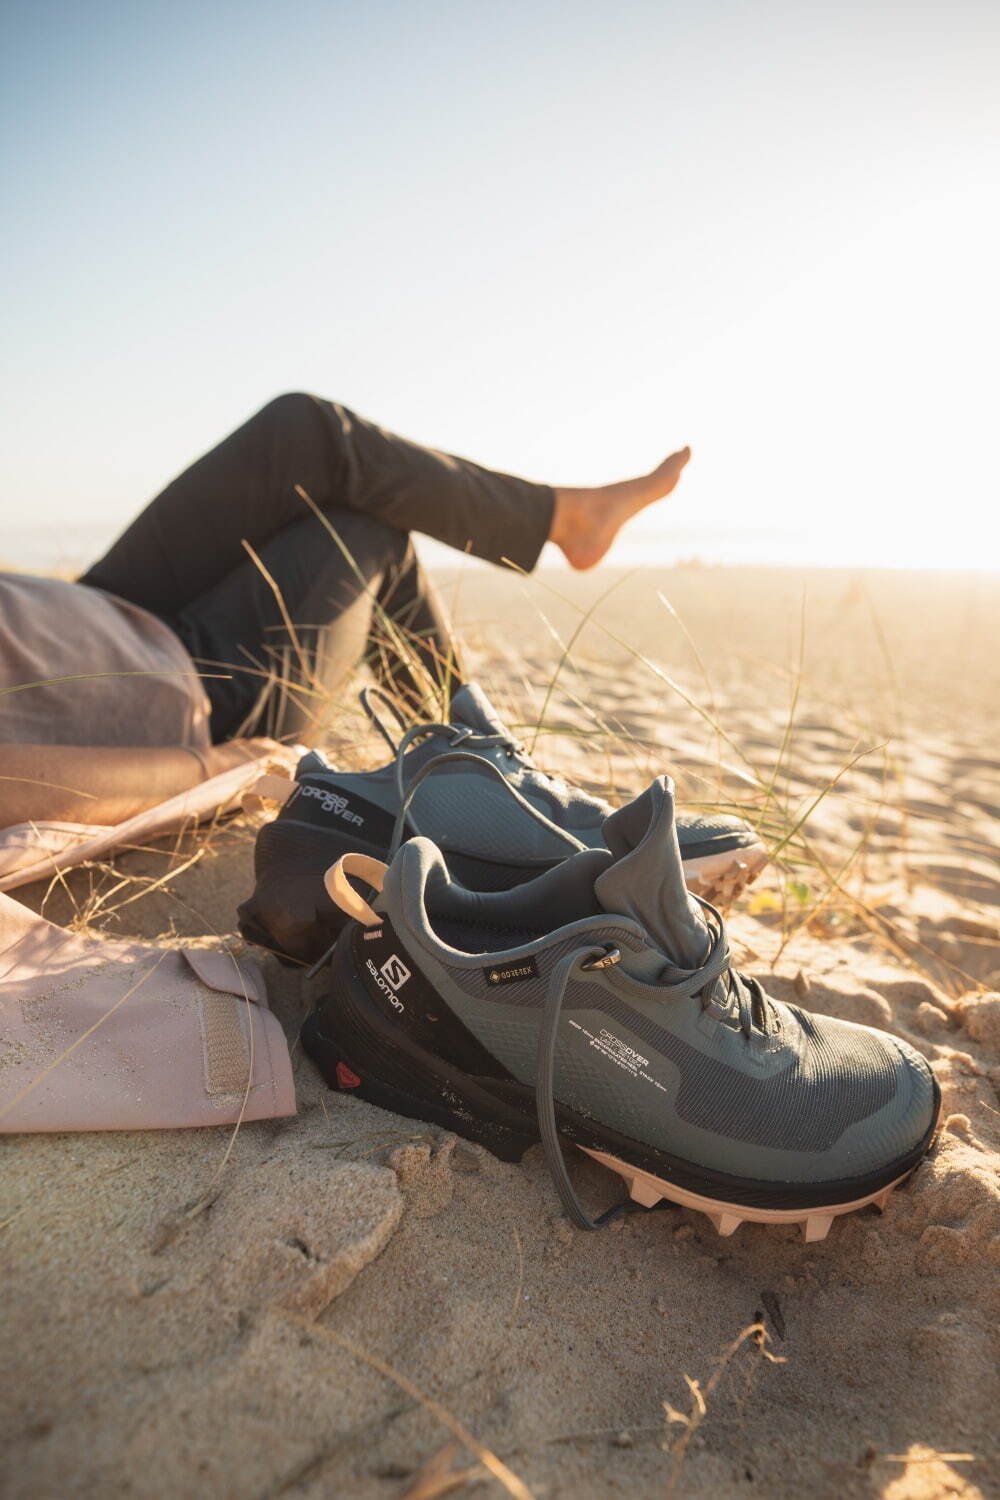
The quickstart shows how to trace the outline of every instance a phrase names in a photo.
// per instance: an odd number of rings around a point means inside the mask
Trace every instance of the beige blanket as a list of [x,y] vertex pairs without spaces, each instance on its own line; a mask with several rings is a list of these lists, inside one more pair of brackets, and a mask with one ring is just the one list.
[[265,763],[250,760],[116,826],[99,826],[62,822],[41,822],[21,824],[0,830],[0,891],[8,890],[89,860],[103,858],[120,849],[141,844],[239,809],[243,795],[253,787],[268,766],[294,772],[302,747],[278,751]]

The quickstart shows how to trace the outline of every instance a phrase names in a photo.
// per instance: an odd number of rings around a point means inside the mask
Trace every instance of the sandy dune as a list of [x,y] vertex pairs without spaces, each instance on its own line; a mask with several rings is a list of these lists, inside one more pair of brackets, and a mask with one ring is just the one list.
[[[467,1471],[450,1494],[504,1494],[454,1433],[413,1391],[441,1405],[540,1498],[582,1500],[607,1496],[750,1496],[920,1497],[1000,1494],[997,1349],[1000,1252],[1000,594],[995,579],[690,568],[633,577],[548,575],[526,584],[477,570],[441,581],[467,636],[474,671],[527,735],[544,710],[540,763],[621,799],[669,769],[688,803],[722,801],[761,811],[777,837],[826,794],[731,918],[739,961],[785,999],[899,1033],[931,1058],[945,1095],[946,1126],[937,1153],[886,1209],[838,1221],[825,1242],[806,1246],[799,1230],[748,1225],[722,1240],[703,1217],[673,1208],[631,1217],[599,1235],[580,1234],[566,1224],[537,1149],[519,1166],[326,1089],[295,1047],[299,1118],[243,1127],[227,1158],[230,1131],[6,1138],[0,1208],[7,1495],[392,1497],[445,1494],[432,1476]],[[35,886],[18,894],[56,921],[87,920],[108,934],[233,941],[235,903],[249,890],[253,828],[237,819],[169,883],[116,911],[107,870],[82,870],[49,894]],[[726,1349],[755,1321],[767,1330],[735,1350],[679,1463],[684,1427],[665,1413],[696,1409],[686,1376],[706,1387]],[[268,958],[265,966],[278,1014],[292,1039],[309,1006],[309,987]],[[379,749],[352,708],[330,725],[333,755],[373,764]],[[580,1157],[574,1177],[593,1208],[616,1198],[619,1182]],[[181,856],[149,851],[121,857],[118,871],[156,878]],[[586,609],[617,583],[576,638],[551,690],[552,676]]]

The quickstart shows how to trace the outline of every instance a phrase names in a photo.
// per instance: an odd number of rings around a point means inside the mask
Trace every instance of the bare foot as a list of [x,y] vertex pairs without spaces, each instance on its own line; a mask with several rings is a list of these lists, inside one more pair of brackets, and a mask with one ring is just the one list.
[[648,475],[599,487],[580,489],[556,489],[553,519],[549,537],[563,552],[572,567],[583,570],[595,566],[609,549],[622,525],[645,507],[671,493],[691,455],[690,447],[685,447],[667,458]]

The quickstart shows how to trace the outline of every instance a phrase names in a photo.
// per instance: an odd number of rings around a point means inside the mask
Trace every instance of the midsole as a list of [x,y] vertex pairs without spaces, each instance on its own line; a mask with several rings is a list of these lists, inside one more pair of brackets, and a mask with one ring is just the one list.
[[[489,1112],[506,1126],[537,1136],[537,1116],[533,1089],[513,1079],[471,1078],[418,1045],[379,1012],[355,970],[347,932],[340,938],[332,967],[337,993],[311,1018],[314,1031],[329,1046],[340,1049],[340,1059],[363,1079],[367,1070],[382,1082],[400,1089],[411,1100],[423,1099],[438,1111],[446,1100],[454,1105],[457,1119],[463,1109],[478,1115]],[[742,1178],[708,1169],[633,1140],[556,1102],[556,1119],[561,1134],[581,1148],[610,1154],[683,1190],[720,1202],[780,1210],[827,1207],[863,1198],[890,1185],[918,1164],[932,1144],[940,1111],[940,1094],[935,1080],[935,1121],[917,1148],[867,1176],[817,1184],[766,1181]]]
[[709,876],[728,871],[735,866],[744,865],[750,873],[755,874],[768,863],[767,851],[760,845],[755,844],[750,846],[730,849],[694,857],[682,857],[683,870],[686,879]]
[[[803,1221],[803,1208],[768,1208],[708,1197],[680,1188],[675,1184],[638,1169],[611,1154],[584,1147],[584,1151],[604,1166],[620,1175],[628,1181],[632,1198],[645,1206],[653,1206],[662,1196],[681,1206],[707,1213],[716,1218],[737,1217],[768,1224],[795,1224]],[[873,1203],[883,1204],[891,1190],[905,1182],[916,1168],[909,1167],[888,1184],[853,1199],[813,1207],[805,1212],[818,1218],[854,1212]],[[729,1233],[737,1225],[731,1224],[728,1228],[720,1225],[720,1232]]]

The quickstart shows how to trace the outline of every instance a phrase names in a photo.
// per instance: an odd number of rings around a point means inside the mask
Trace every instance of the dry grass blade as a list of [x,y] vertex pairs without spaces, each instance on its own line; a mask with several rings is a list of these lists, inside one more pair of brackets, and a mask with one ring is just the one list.
[[544,723],[554,689],[564,666],[571,655],[573,647],[586,626],[595,616],[600,607],[613,592],[633,575],[628,573],[615,581],[603,591],[589,608],[583,612],[568,641],[563,648],[562,653],[550,677],[544,696],[542,705],[529,750],[533,755],[541,727]]
[[843,766],[831,777],[780,841],[771,851],[771,858],[775,859],[799,832],[816,809],[845,775],[860,761],[885,746],[874,746],[861,751]]
[[906,1466],[942,1462],[959,1463],[971,1463],[978,1462],[977,1455],[965,1452],[946,1452],[930,1451],[925,1453],[890,1455],[886,1455],[877,1461],[888,1463],[898,1463]]
[[27,1210],[31,1203],[25,1203],[17,1209],[6,1218],[0,1222],[0,1232],[4,1231],[20,1218]]
[[866,847],[869,835],[866,829],[843,861],[833,877],[827,881],[826,888],[807,908],[801,917],[789,927],[784,929],[780,945],[772,960],[772,968],[776,968],[787,950],[799,933],[815,922],[832,900],[835,895],[843,891],[843,881],[861,853]]
[[914,960],[917,954],[948,971],[965,991],[987,992],[990,986],[970,974],[959,965],[945,958],[917,939],[900,932],[895,922],[869,905],[856,894],[839,885],[820,854],[816,853],[815,858],[818,867],[828,875],[832,883],[868,929],[871,934],[882,941],[889,951],[906,966],[916,968],[917,972],[932,980],[934,976]]
[[77,797],[87,800],[98,800],[96,795],[68,785],[34,778],[6,775],[0,775],[0,781],[9,782],[16,782],[20,784],[68,792]]
[[488,1477],[487,1471],[481,1463],[468,1468],[456,1470],[451,1466],[460,1449],[458,1443],[449,1443],[427,1462],[399,1494],[398,1500],[434,1500],[466,1485]]
[[[66,878],[66,874],[61,868],[57,867],[48,884],[41,905],[41,910],[44,914],[45,905],[50,896],[57,886],[61,888],[74,912],[74,922],[79,920],[81,914],[79,905]],[[41,842],[35,821],[30,821],[28,825]]]
[[684,1378],[692,1398],[690,1412],[680,1412],[667,1401],[663,1402],[667,1422],[682,1425],[683,1431],[671,1448],[673,1463],[666,1490],[668,1498],[676,1493],[688,1448],[692,1439],[708,1413],[708,1400],[714,1393],[735,1356],[748,1341],[752,1341],[760,1357],[772,1363],[785,1363],[784,1357],[773,1355],[767,1348],[769,1336],[763,1323],[755,1323],[744,1328],[723,1353],[703,1389],[698,1381],[684,1374]]
[[718,715],[718,709],[715,691],[710,674],[696,642],[691,634],[677,609],[661,590],[656,590],[656,596],[667,612],[677,625],[695,660],[704,681],[713,715]]
[[225,678],[228,674],[209,673],[185,671],[161,671],[139,670],[111,672],[84,673],[38,680],[0,688],[0,696],[5,696],[39,687],[47,687],[67,683],[112,678],[150,678],[156,681],[169,677],[196,677],[200,680],[207,678]]
[[518,1311],[523,1293],[524,1281],[524,1254],[522,1238],[516,1225],[512,1225],[512,1235],[514,1239],[517,1252],[518,1262],[517,1279],[515,1293],[510,1314],[509,1322],[512,1323]]
[[165,886],[169,882],[199,862],[208,851],[208,844],[204,843],[196,847],[193,853],[181,863],[170,868],[159,877],[130,876],[127,880],[120,882],[116,890],[133,883],[142,887],[113,907],[105,907],[105,901],[110,898],[110,892],[103,897],[95,897],[94,902],[85,914],[84,919],[88,924],[99,911],[105,916],[112,916],[134,902]]
[[386,610],[332,523],[303,487],[296,484],[296,492],[328,533],[354,574],[357,582],[371,604],[372,616],[384,633],[390,649],[406,662],[416,681],[423,682],[427,703],[433,703],[439,696],[440,684],[432,680],[421,659],[409,647],[403,630]]
[[484,1468],[498,1480],[515,1500],[535,1500],[532,1491],[491,1450],[487,1448],[444,1406],[419,1388],[410,1378],[376,1355],[335,1331],[291,1312],[281,1311],[281,1316],[310,1336],[326,1340],[376,1371],[425,1408],[469,1451],[475,1454]]
[[[739,745],[735,742],[709,710],[704,707],[674,679],[628,641],[572,599],[550,585],[536,579],[538,585],[578,614],[588,614],[593,626],[672,691],[706,723],[748,769],[756,786],[763,789],[763,783],[755,767]],[[524,571],[505,558],[506,564],[524,575]]]
[[[535,601],[528,600],[527,591],[522,589],[523,596],[531,603],[540,622],[561,654],[561,663],[570,666],[579,679],[581,686],[580,694],[564,688],[564,694],[577,709],[593,724],[598,735],[604,738],[607,769],[606,784],[603,790],[610,794],[615,793],[614,780],[611,773],[611,756],[612,746],[622,752],[637,773],[645,772],[645,765],[642,755],[636,752],[644,747],[642,741],[614,727],[612,723],[601,717],[588,699],[594,690],[594,672],[592,666],[579,668],[572,659],[571,650],[558,631]],[[547,730],[544,721],[548,703],[547,697],[546,703],[530,727],[533,734],[530,750],[533,756],[538,737]],[[576,738],[586,738],[586,731],[573,732],[561,725],[558,733]],[[525,697],[531,697],[532,686],[527,676],[521,675]],[[516,723],[513,727],[527,731],[529,727],[527,723]]]
[[256,567],[272,590],[287,633],[298,658],[301,677],[306,681],[315,681],[309,660],[303,647],[295,625],[288,611],[280,587],[251,544],[244,538],[241,543]]
[[797,668],[794,674],[792,696],[781,742],[771,777],[765,790],[764,798],[760,811],[760,821],[766,816],[775,787],[791,741],[800,697],[805,658],[805,597],[804,592],[801,603],[799,634],[799,652]]

